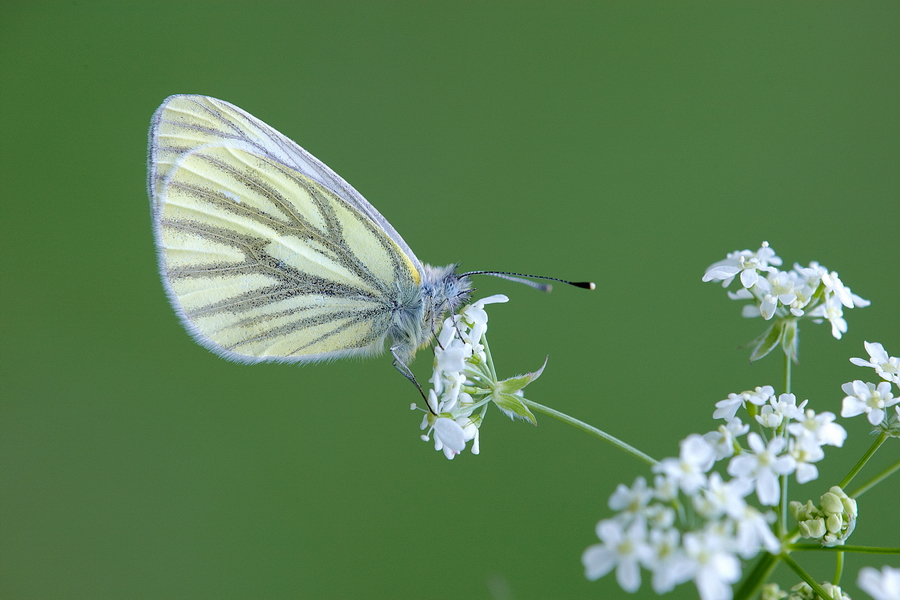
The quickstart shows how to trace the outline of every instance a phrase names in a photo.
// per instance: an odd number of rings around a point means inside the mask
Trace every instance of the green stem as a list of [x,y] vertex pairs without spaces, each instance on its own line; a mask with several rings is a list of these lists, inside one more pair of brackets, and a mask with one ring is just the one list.
[[821,597],[826,600],[829,600],[831,597],[813,577],[808,573],[792,558],[787,554],[784,553],[779,556],[783,561]]
[[780,557],[765,552],[760,558],[755,567],[745,579],[743,584],[735,594],[734,600],[748,600],[756,595],[759,589],[768,579],[770,575],[778,563]]
[[869,449],[860,459],[854,467],[842,481],[839,485],[842,489],[846,487],[885,441],[888,437],[887,433],[882,432]]
[[844,552],[842,551],[837,553],[836,558],[836,562],[835,575],[832,581],[833,585],[840,585],[840,582],[842,574],[844,561]]
[[792,362],[791,358],[786,351],[784,354],[784,380],[783,384],[784,388],[784,393],[791,393],[792,379]]
[[899,469],[900,469],[900,461],[898,461],[890,466],[879,474],[855,490],[852,494],[847,494],[852,498],[856,499],[864,493],[891,475]]
[[615,437],[584,422],[551,408],[542,405],[533,401],[523,398],[522,401],[525,405],[533,409],[558,419],[575,427],[591,434],[615,446],[652,466],[658,464],[658,461]]
[[487,359],[487,363],[490,373],[492,381],[499,381],[495,370],[494,365],[488,343],[485,335],[481,335],[481,342],[484,347],[485,353]]
[[780,496],[778,510],[778,517],[776,525],[777,530],[777,534],[780,539],[784,539],[786,533],[788,513],[788,477],[785,475],[780,475],[779,480],[781,493]]
[[848,545],[829,547],[823,546],[819,544],[789,544],[786,548],[791,551],[817,551],[836,552],[840,553],[847,552],[873,554],[890,554],[888,555],[900,554],[900,547],[891,548],[885,547],[873,547],[853,545]]
[[[778,509],[778,520],[776,524],[778,536],[782,539],[784,539],[788,521],[788,477],[782,474],[779,478],[781,492]],[[791,393],[792,377],[792,362],[790,353],[784,352],[784,376],[783,387],[785,395]]]

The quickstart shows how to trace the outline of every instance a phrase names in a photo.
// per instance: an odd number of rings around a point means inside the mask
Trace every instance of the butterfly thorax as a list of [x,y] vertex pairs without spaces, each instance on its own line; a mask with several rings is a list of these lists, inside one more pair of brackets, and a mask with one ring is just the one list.
[[421,285],[400,293],[400,299],[393,311],[389,333],[397,357],[405,364],[410,364],[417,350],[428,344],[441,327],[441,321],[446,313],[454,313],[471,295],[471,284],[468,277],[460,277],[455,272],[457,265],[453,264],[443,267],[435,267],[423,264],[421,274]]

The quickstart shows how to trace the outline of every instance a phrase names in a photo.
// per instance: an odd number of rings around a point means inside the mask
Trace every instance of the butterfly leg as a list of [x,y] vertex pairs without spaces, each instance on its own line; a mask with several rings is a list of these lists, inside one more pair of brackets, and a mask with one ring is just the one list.
[[434,414],[434,413],[422,388],[409,368],[399,357],[396,351],[396,347],[391,347],[390,351],[394,359],[392,365],[405,377],[415,385],[423,399],[428,410]]

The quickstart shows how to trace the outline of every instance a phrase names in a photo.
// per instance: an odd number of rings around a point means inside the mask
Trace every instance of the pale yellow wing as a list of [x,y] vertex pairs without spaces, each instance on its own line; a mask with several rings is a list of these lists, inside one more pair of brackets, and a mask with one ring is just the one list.
[[174,307],[196,340],[223,357],[244,362],[274,361],[311,361],[382,351],[394,308],[410,294],[421,293],[419,273],[409,256],[380,225],[337,191],[281,161],[288,138],[259,138],[258,131],[268,127],[227,103],[200,96],[178,96],[168,99],[155,114],[151,128],[150,185],[152,212],[162,278]]

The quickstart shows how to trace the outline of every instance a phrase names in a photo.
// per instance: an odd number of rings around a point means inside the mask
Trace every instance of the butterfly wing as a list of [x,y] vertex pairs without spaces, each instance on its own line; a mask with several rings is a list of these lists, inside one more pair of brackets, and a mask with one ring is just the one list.
[[393,308],[421,290],[420,264],[399,236],[368,202],[330,169],[286,137],[231,104],[203,96],[170,96],[154,114],[150,135],[149,184],[154,227],[162,277],[172,303],[193,338],[221,356],[243,362],[275,361],[306,362],[381,351],[390,326]]

